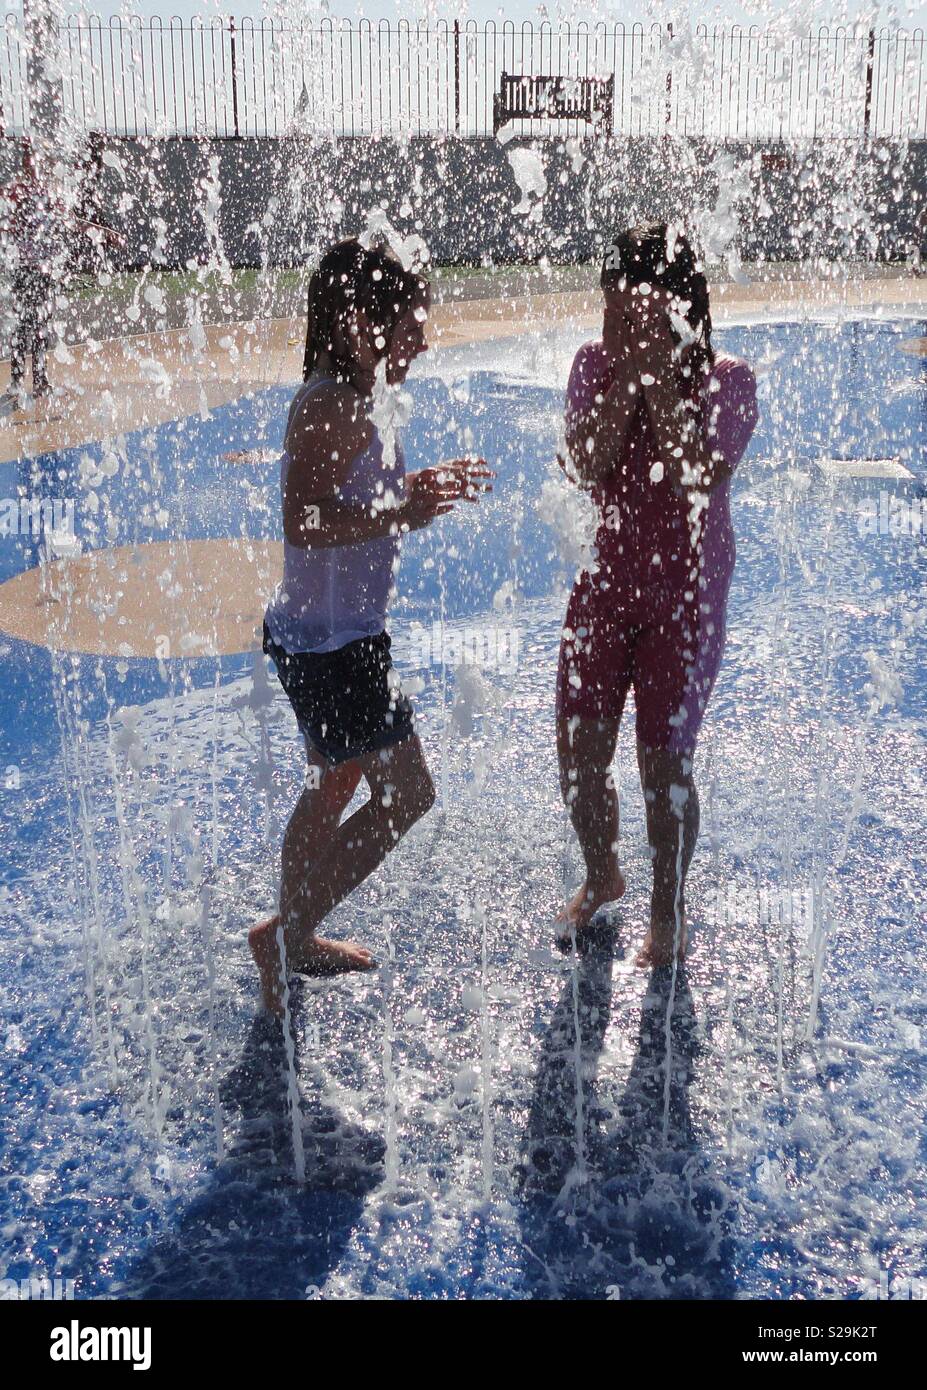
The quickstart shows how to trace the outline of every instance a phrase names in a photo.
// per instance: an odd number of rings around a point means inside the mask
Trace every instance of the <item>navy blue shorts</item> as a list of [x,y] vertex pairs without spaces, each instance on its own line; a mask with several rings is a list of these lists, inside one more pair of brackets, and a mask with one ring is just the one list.
[[414,734],[414,714],[409,700],[391,680],[390,638],[385,632],[356,640],[328,653],[291,653],[274,642],[265,622],[262,648],[274,661],[279,679],[293,707],[299,727],[312,746],[330,763],[336,764],[395,745]]

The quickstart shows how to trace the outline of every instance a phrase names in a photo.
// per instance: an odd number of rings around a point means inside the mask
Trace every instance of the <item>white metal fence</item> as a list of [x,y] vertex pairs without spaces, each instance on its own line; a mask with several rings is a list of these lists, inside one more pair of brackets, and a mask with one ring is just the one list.
[[[351,136],[454,133],[471,137],[493,134],[493,99],[503,75],[615,77],[613,130],[629,136],[675,132],[711,138],[782,140],[834,137],[924,138],[927,134],[927,76],[923,30],[824,26],[804,35],[753,26],[698,27],[679,32],[665,25],[409,22],[329,20],[102,18],[75,16],[59,28],[63,107],[74,127],[131,135],[281,136],[302,131]],[[0,126],[8,135],[29,127],[25,40],[19,16],[7,15],[0,27]],[[546,122],[561,133],[583,133],[579,122]],[[544,130],[538,123],[520,122],[515,133]]]

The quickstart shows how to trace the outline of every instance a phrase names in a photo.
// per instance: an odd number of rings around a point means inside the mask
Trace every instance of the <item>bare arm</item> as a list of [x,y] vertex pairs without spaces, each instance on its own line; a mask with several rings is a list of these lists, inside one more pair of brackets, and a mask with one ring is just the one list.
[[354,459],[370,445],[373,434],[362,397],[348,384],[335,384],[307,395],[292,409],[285,439],[291,461],[283,498],[284,533],[289,544],[302,548],[346,546],[419,529],[452,510],[457,500],[473,500],[490,489],[491,472],[480,458],[451,461],[406,475],[404,496],[388,488],[389,473],[384,473],[385,493],[369,506],[342,502],[339,492]]
[[629,391],[629,378],[623,372],[601,399],[588,410],[580,413],[567,411],[565,432],[567,446],[574,469],[580,480],[585,486],[592,486],[607,477],[615,467],[638,406],[639,397]]
[[283,526],[287,543],[300,548],[340,546],[372,540],[398,531],[398,497],[390,507],[388,498],[377,508],[342,503],[338,494],[354,459],[369,446],[373,432],[360,395],[347,384],[333,383],[306,395],[292,411],[285,438],[290,461],[283,497]]
[[615,378],[604,392],[597,393],[591,405],[578,409],[568,405],[565,420],[565,439],[571,463],[581,485],[591,487],[605,478],[614,470],[640,402],[633,380],[633,362],[628,345],[619,344],[610,352]]

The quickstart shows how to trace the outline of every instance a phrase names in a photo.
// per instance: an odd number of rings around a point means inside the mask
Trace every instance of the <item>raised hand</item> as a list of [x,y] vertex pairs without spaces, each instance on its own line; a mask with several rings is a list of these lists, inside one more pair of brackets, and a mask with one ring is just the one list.
[[658,364],[665,371],[673,371],[677,350],[670,323],[669,312],[672,295],[656,286],[651,286],[645,295],[639,287],[629,288],[620,294],[621,306],[628,325],[631,355],[642,371],[653,373],[654,364]]
[[402,525],[410,530],[420,529],[436,518],[451,511],[458,500],[476,502],[482,493],[491,491],[491,480],[495,475],[482,459],[461,459],[446,462],[406,475],[407,498],[400,509]]
[[633,349],[634,324],[625,299],[630,299],[630,295],[610,287],[605,294],[605,305],[602,340],[603,345],[615,370],[632,357]]
[[456,500],[465,500],[476,502],[481,494],[492,491],[492,480],[496,475],[481,458],[466,457],[461,459],[443,461],[434,467],[422,471],[422,473],[435,475],[437,482]]

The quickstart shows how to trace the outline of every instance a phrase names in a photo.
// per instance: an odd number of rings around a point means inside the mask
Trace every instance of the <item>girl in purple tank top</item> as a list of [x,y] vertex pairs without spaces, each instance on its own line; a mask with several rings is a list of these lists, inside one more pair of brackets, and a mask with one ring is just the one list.
[[627,693],[634,689],[638,756],[653,868],[650,922],[637,963],[663,966],[686,953],[684,882],[698,834],[699,808],[692,768],[697,735],[723,654],[727,595],[736,555],[729,506],[730,479],[756,425],[756,382],[748,363],[714,352],[707,284],[686,238],[664,224],[622,232],[606,256],[601,278],[605,307],[602,339],[579,349],[568,385],[566,416],[567,469],[578,484],[589,489],[600,510],[596,569],[582,574],[573,589],[564,625],[557,682],[557,733],[562,792],[585,857],[587,878],[561,913],[559,939],[565,945],[586,931],[599,908],[623,895],[625,884],[618,860],[618,802],[609,773]]
[[[427,281],[405,269],[391,251],[347,239],[328,251],[310,280],[304,382],[290,408],[280,475],[285,557],[283,576],[264,617],[264,650],[272,657],[304,738],[309,767],[305,787],[284,833],[279,913],[251,930],[248,940],[260,975],[263,1004],[275,1014],[285,1013],[287,973],[323,974],[372,968],[376,963],[365,946],[321,938],[316,931],[327,914],[376,868],[434,802],[434,788],[414,726],[412,709],[394,677],[385,620],[401,536],[449,512],[458,500],[476,500],[492,476],[482,460],[457,460],[408,474],[395,430],[398,388],[416,357],[426,350],[425,329],[430,301]],[[342,818],[362,778],[369,785],[370,799],[343,823]]]

